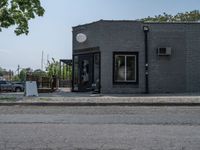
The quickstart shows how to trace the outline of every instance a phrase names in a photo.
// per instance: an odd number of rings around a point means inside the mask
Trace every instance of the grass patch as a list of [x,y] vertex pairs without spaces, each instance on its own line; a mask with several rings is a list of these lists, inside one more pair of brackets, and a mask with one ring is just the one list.
[[44,101],[49,101],[49,98],[39,98],[39,100]]
[[0,101],[16,101],[18,99],[16,97],[12,96],[2,96],[4,97],[0,97]]

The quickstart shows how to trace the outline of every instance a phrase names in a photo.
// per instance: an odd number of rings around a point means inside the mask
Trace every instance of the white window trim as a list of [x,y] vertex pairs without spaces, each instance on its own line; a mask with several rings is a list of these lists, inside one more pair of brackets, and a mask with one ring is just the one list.
[[[137,82],[137,56],[135,55],[123,54],[125,55],[121,54],[115,54],[115,64],[116,62],[116,58],[120,56],[125,57],[125,80],[115,80],[115,82],[120,82],[118,83],[123,82],[121,83],[125,82],[129,83],[130,82]],[[135,80],[127,80],[127,75],[126,77],[127,73],[127,57],[130,56],[131,56],[135,58]]]

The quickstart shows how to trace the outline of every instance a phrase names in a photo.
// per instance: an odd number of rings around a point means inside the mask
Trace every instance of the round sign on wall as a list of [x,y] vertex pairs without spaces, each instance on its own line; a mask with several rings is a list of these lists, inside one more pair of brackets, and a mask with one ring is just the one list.
[[82,43],[86,41],[87,40],[87,36],[85,34],[81,33],[79,33],[78,35],[77,33],[76,40],[80,43]]

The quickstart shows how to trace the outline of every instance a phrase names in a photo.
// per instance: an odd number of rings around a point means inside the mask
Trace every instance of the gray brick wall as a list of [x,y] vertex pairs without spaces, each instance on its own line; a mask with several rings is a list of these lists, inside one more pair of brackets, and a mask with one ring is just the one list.
[[187,86],[186,85],[187,92],[200,92],[200,24],[188,24],[186,30],[186,42],[187,56],[186,63],[187,61],[186,70],[186,74],[187,78],[186,82]]
[[[186,88],[186,76],[185,72],[186,64],[186,46],[185,29],[184,25],[180,24],[149,24],[150,28],[149,37],[149,87],[150,93],[176,93],[185,92]],[[158,57],[156,49],[160,47],[170,47],[172,48],[172,52],[171,56],[159,56]]]
[[[102,39],[100,45],[102,61],[101,66],[102,64],[101,73],[101,78],[102,92],[105,93],[140,93],[144,92],[144,60],[144,50],[143,33],[141,29],[141,23],[137,22],[114,22],[110,21],[112,22],[102,22],[101,26],[101,30],[102,30],[100,39]],[[138,52],[139,54],[139,81],[138,85],[124,85],[116,84],[118,85],[113,85],[113,52],[119,52],[117,51],[124,52]]]
[[[73,30],[73,50],[85,49],[93,47],[96,47],[100,45],[100,39],[99,41],[100,37],[99,39],[100,32],[99,23],[93,23],[95,24],[90,24],[82,26],[74,27]],[[87,39],[86,42],[82,43],[81,44],[76,41],[76,35],[79,33],[83,33],[87,35]]]
[[[144,24],[142,22],[126,21],[100,21],[95,23],[74,27],[73,30],[73,50],[94,47],[99,47],[101,54],[101,79],[102,93],[143,93],[145,90],[145,75],[144,66],[145,62],[144,51],[144,34],[142,28]],[[149,43],[149,89],[150,93],[171,93],[194,92],[200,92],[200,29],[200,24],[180,24],[176,23],[172,24],[168,23],[164,24],[148,23],[150,30],[148,35]],[[138,85],[113,85],[113,52],[118,52],[116,51],[138,52],[139,56],[139,80]],[[156,50],[159,47],[172,47],[172,56],[158,56]],[[76,34],[81,32],[85,33],[88,38],[87,42],[80,44],[76,42],[75,38]]]

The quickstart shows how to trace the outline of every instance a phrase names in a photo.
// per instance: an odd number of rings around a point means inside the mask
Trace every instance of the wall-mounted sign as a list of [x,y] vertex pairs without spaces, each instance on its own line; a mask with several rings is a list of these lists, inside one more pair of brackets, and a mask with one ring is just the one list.
[[76,38],[77,42],[82,43],[86,41],[87,40],[87,36],[85,34],[81,33],[77,34]]

